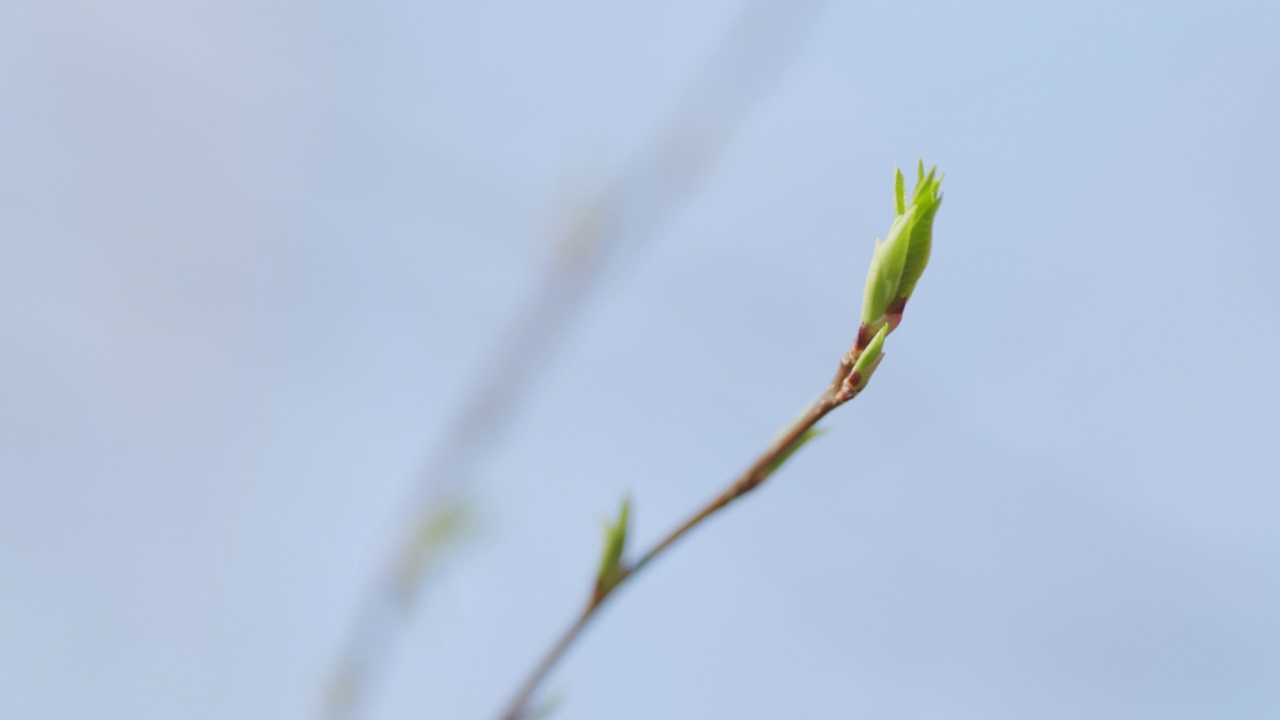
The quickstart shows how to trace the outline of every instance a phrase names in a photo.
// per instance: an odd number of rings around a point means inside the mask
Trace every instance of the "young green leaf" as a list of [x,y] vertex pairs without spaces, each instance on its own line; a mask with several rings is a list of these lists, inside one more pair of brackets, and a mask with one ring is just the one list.
[[807,430],[788,448],[768,465],[765,471],[764,478],[768,477],[774,473],[796,453],[801,448],[811,440],[825,433],[825,429],[814,427]]
[[869,379],[871,371],[882,355],[883,344],[888,333],[888,327],[884,326],[875,335],[858,359],[852,372],[863,375],[863,381]]
[[864,291],[862,322],[868,325],[875,325],[882,321],[889,304],[895,296],[905,263],[909,246],[909,234],[904,232],[904,221],[908,216],[897,217],[884,241],[877,240]]
[[885,339],[890,331],[890,326],[886,324],[881,326],[879,330],[870,341],[857,360],[853,369],[844,381],[843,388],[846,398],[855,396],[865,387],[884,356],[882,350]]
[[616,521],[605,525],[605,540],[601,563],[597,580],[597,595],[604,596],[615,587],[623,572],[622,559],[624,553],[628,529],[630,497],[624,498]]
[[900,169],[895,167],[895,209],[896,215],[901,215],[905,213],[905,197],[904,178]]
[[912,217],[909,230],[909,247],[897,290],[894,299],[909,299],[928,262],[931,251],[933,221],[942,199],[939,192],[942,176],[935,177],[936,167],[930,170],[927,176],[922,176],[914,190],[909,213]]

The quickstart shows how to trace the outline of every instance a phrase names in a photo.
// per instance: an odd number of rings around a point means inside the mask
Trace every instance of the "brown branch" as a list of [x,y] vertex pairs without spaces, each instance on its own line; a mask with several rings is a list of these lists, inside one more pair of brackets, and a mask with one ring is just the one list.
[[407,522],[402,538],[366,589],[337,662],[322,715],[326,720],[350,720],[357,717],[370,687],[379,678],[414,604],[414,593],[448,544],[441,542],[424,548],[420,538],[430,534],[437,519],[466,509],[468,485],[492,453],[537,375],[586,304],[590,287],[600,275],[607,257],[640,250],[663,225],[675,217],[713,168],[722,147],[795,57],[828,0],[768,0],[748,3],[672,113],[631,164],[602,186],[573,227],[565,230],[559,255],[545,273],[533,296],[522,303],[499,347],[488,355],[495,359],[450,425],[407,501]]
[[618,589],[695,527],[736,500],[761,485],[777,467],[778,462],[786,456],[823,417],[852,398],[857,392],[850,393],[845,383],[856,362],[855,353],[849,353],[842,358],[838,372],[826,391],[817,399],[773,441],[767,450],[720,494],[679,525],[632,564],[607,591],[593,593],[580,615],[543,657],[521,686],[501,717],[505,720],[519,720],[525,713],[529,702],[542,682],[576,640],[607,599]]

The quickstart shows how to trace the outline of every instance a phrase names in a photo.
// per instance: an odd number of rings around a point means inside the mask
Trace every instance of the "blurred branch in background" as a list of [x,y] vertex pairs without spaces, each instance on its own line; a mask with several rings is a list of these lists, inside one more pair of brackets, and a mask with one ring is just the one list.
[[683,205],[713,165],[728,137],[795,56],[826,0],[748,0],[727,35],[668,122],[631,164],[590,198],[563,231],[556,251],[531,298],[516,310],[491,357],[490,364],[442,438],[408,502],[410,521],[389,562],[368,589],[332,678],[323,711],[326,718],[356,718],[415,605],[416,591],[467,528],[467,487],[498,442],[533,381],[572,321],[581,313],[591,285],[607,261],[640,249]]

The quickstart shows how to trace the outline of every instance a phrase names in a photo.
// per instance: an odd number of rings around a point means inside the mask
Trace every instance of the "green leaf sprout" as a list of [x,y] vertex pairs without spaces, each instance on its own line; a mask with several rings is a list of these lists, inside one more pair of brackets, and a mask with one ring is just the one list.
[[774,473],[794,455],[798,451],[811,440],[826,433],[825,429],[814,427],[807,430],[787,449],[772,462],[765,470],[764,477],[766,478]]
[[630,497],[623,499],[616,522],[605,523],[605,540],[601,563],[597,579],[596,592],[599,597],[606,595],[616,586],[625,571],[622,561],[628,532]]
[[937,175],[935,166],[926,174],[921,161],[918,166],[918,176],[909,205],[905,200],[905,184],[901,169],[895,169],[895,218],[885,240],[876,241],[864,291],[861,321],[863,326],[862,339],[866,342],[886,322],[893,331],[900,321],[903,310],[928,262],[931,250],[933,221],[942,198],[939,190],[943,176]]

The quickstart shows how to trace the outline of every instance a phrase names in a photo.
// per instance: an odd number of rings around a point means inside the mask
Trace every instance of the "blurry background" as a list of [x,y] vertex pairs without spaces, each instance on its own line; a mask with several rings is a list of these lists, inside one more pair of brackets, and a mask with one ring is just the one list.
[[[947,175],[932,264],[872,386],[768,486],[697,532],[610,605],[551,681],[559,718],[1272,718],[1280,714],[1280,377],[1280,252],[1273,209],[1280,186],[1280,7],[1273,2],[887,3],[596,2],[9,2],[0,6],[0,710],[4,718],[315,718],[366,591],[397,541],[422,471],[536,288],[558,243],[594,199],[645,166],[675,122],[696,127],[681,155],[698,169],[676,202],[653,186],[612,222],[641,226],[609,256],[472,480],[476,530],[427,586],[361,709],[365,718],[489,718],[580,605],[597,559],[601,520],[633,492],[636,542],[644,546],[725,484],[827,380],[853,335],[872,238],[889,228],[892,166],[935,161]],[[739,65],[755,85],[733,89]]]

